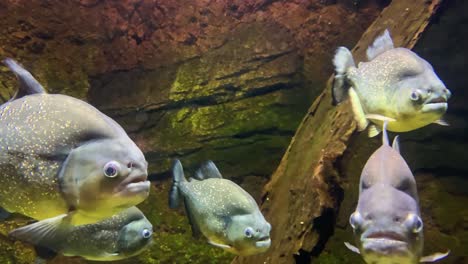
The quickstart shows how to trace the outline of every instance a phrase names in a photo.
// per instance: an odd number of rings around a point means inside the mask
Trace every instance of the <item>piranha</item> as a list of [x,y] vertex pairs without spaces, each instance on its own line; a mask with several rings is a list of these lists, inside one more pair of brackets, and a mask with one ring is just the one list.
[[334,101],[339,103],[349,96],[354,116],[357,123],[358,131],[363,131],[369,124],[368,136],[372,137],[379,134],[384,121],[388,121],[388,131],[403,132],[414,130],[425,126],[431,123],[442,125],[449,125],[441,118],[448,108],[447,100],[451,97],[451,93],[437,75],[429,63],[407,48],[395,48],[389,33],[387,29],[383,34],[375,39],[372,45],[368,47],[366,54],[369,62],[362,62],[356,67],[351,53],[346,47],[339,47],[336,52],[333,61],[335,68],[335,76],[333,86]]
[[231,181],[223,178],[214,163],[209,161],[202,165],[195,174],[195,179],[190,178],[188,182],[184,175],[182,164],[176,159],[173,166],[173,183],[169,199],[169,206],[177,209],[180,198],[183,198],[186,210],[194,237],[205,236],[210,244],[237,255],[249,255],[258,254],[267,251],[271,244],[270,235],[271,225],[266,221],[254,199],[238,185]]
[[139,203],[146,199],[149,193],[150,183],[147,179],[147,162],[142,152],[128,136],[121,126],[89,104],[73,97],[57,94],[48,94],[31,74],[12,59],[7,59],[3,61],[17,77],[20,83],[19,90],[12,99],[0,106],[0,206],[7,211],[21,214],[40,221],[33,225],[24,227],[22,232],[35,241],[53,238],[60,229],[71,225],[75,226],[96,223]]
[[365,165],[360,178],[358,206],[356,210],[350,215],[349,222],[354,232],[358,248],[345,241],[346,246],[352,251],[362,255],[366,263],[373,264],[414,264],[420,262],[433,262],[446,257],[449,253],[436,253],[432,255],[422,257],[423,243],[423,222],[420,215],[419,202],[415,179],[409,167],[399,152],[398,137],[395,137],[392,147],[389,146],[386,130],[387,120],[383,128],[383,145],[373,153]]
[[152,225],[140,210],[135,207],[131,207],[115,215],[98,223],[75,226],[70,225],[60,230],[52,240],[31,241],[22,228],[10,232],[9,236],[30,243],[36,243],[35,246],[41,250],[47,249],[66,256],[78,256],[89,260],[102,261],[111,261],[125,259],[136,255],[142,252],[152,241],[152,236],[153,232]]

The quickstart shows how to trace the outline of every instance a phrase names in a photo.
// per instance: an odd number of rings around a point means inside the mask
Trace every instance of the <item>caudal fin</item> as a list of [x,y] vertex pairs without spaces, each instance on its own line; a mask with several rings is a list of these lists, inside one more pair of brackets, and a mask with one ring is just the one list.
[[339,103],[343,101],[346,97],[349,86],[346,79],[346,74],[347,70],[351,67],[355,67],[354,60],[351,53],[347,48],[343,47],[339,47],[336,51],[335,55],[333,59],[333,63],[335,67],[335,75],[333,85],[333,98],[335,103]]
[[9,101],[12,101],[27,95],[39,93],[46,93],[45,89],[42,86],[31,74],[30,72],[25,69],[14,60],[10,58],[3,60],[3,62],[17,77],[20,83],[20,86],[18,90],[15,94]]
[[169,196],[169,207],[173,209],[178,207],[180,201],[179,184],[186,181],[183,170],[183,167],[181,163],[178,159],[175,159],[173,165],[172,169],[173,177],[173,181],[171,189]]

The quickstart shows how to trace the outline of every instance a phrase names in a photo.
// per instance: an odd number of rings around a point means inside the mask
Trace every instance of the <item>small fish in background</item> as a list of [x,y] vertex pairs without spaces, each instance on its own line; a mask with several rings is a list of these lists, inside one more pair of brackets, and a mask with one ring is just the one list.
[[395,137],[392,148],[389,144],[386,129],[386,121],[383,128],[383,145],[373,153],[365,165],[360,178],[358,207],[350,217],[349,222],[353,229],[358,248],[345,241],[346,247],[352,251],[362,255],[366,263],[412,264],[420,262],[433,262],[446,257],[449,253],[436,253],[432,255],[422,257],[423,243],[423,224],[420,213],[416,182],[410,169],[399,153],[398,137]]
[[150,184],[147,178],[147,162],[142,152],[128,136],[121,126],[89,104],[85,102],[69,96],[57,94],[47,94],[39,82],[26,70],[12,59],[7,59],[3,61],[18,78],[20,85],[19,89],[13,98],[0,106],[0,206],[8,212],[21,214],[40,221],[21,229],[21,238],[39,244],[43,241],[51,241],[64,230],[69,230],[69,225],[76,226],[99,222],[143,201],[148,197]]
[[183,199],[194,237],[205,236],[210,244],[237,255],[250,255],[262,253],[268,250],[271,244],[270,235],[271,225],[266,221],[253,197],[232,181],[223,178],[214,163],[209,161],[199,168],[195,175],[195,179],[186,180],[181,162],[176,160],[173,166],[173,185],[170,193],[169,204],[171,208],[178,208],[179,199]]
[[[441,117],[446,111],[448,106],[447,101],[452,94],[438,77],[429,63],[407,48],[395,48],[389,33],[386,29],[383,34],[375,39],[372,45],[368,47],[367,54],[368,62],[362,62],[356,67],[351,53],[346,47],[339,47],[336,52],[333,61],[335,68],[335,77],[333,87],[333,94],[335,102],[339,103],[349,96],[353,112],[359,131],[363,131],[369,124],[368,136],[373,137],[379,134],[384,121],[389,121],[387,130],[397,132],[404,132],[417,129],[433,123],[445,126],[449,125]],[[370,120],[373,124],[369,125]]]
[[[152,225],[140,210],[135,207],[131,207],[115,215],[98,223],[75,226],[69,226],[60,230],[52,240],[43,240],[36,244],[22,233],[22,227],[11,232],[9,236],[13,238],[21,238],[22,242],[32,243],[40,251],[51,250],[57,254],[61,254],[65,256],[78,256],[89,260],[100,261],[111,261],[125,259],[136,255],[142,252],[152,241],[153,230]],[[53,257],[53,255],[46,258]]]

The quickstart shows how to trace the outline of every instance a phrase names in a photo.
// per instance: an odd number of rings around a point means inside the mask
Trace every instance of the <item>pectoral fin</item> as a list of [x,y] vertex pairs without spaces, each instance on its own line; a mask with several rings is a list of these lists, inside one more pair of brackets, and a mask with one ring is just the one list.
[[356,254],[360,254],[360,250],[358,248],[347,242],[344,242],[345,246],[350,250],[353,252],[358,253]]
[[381,129],[379,128],[374,124],[373,124],[369,126],[368,133],[368,137],[374,137],[378,135],[379,133],[380,135]]
[[376,120],[384,122],[386,121],[389,122],[394,122],[397,120],[395,119],[390,117],[382,116],[384,115],[372,114],[366,114],[365,116],[367,119]]
[[435,121],[432,123],[437,124],[443,126],[450,126],[450,124],[446,121],[442,119],[440,119]]
[[9,236],[24,242],[30,243],[34,245],[48,248],[52,248],[63,239],[67,232],[70,226],[66,219],[67,214],[63,214],[56,217],[43,220],[14,230],[9,233]]
[[0,208],[0,221],[2,221],[8,219],[11,215],[12,214],[1,207]]
[[369,122],[367,119],[363,109],[359,98],[356,92],[352,86],[348,91],[348,93],[350,100],[355,121],[357,122],[358,131],[363,131],[367,126]]
[[449,255],[450,251],[450,250],[444,253],[439,252],[426,256],[425,256],[420,259],[420,262],[434,262],[444,258]]
[[225,249],[229,249],[233,247],[228,245],[216,243],[210,240],[208,240],[208,243],[214,246]]

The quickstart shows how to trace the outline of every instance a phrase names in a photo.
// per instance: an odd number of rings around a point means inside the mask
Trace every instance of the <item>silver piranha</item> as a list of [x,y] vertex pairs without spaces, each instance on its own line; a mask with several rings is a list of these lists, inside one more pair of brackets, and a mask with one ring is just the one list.
[[214,163],[209,161],[200,168],[196,173],[195,179],[186,180],[184,174],[182,165],[180,161],[176,160],[173,167],[173,185],[170,194],[169,204],[171,208],[176,208],[179,202],[179,198],[183,198],[187,215],[191,224],[193,235],[198,238],[201,234],[207,238],[209,243],[232,253],[239,255],[249,255],[258,254],[267,251],[271,244],[270,235],[271,226],[265,219],[258,207],[254,199],[244,190],[232,181],[223,178]]
[[113,120],[85,102],[68,96],[56,94],[47,94],[44,89],[31,74],[11,59],[7,59],[3,62],[15,73],[20,82],[20,89],[11,100],[0,106],[0,206],[10,212],[15,212],[41,221],[22,231],[36,241],[53,237],[58,229],[70,225],[78,225],[95,223],[143,201],[148,196],[150,183],[147,179],[147,163],[143,154],[122,128]]
[[137,207],[131,207],[109,218],[94,224],[89,224],[77,226],[69,226],[60,230],[52,240],[31,241],[22,228],[16,229],[9,234],[11,237],[19,239],[25,242],[31,243],[40,248],[45,248],[66,256],[79,256],[89,260],[102,261],[110,261],[128,258],[136,255],[142,252],[152,241],[152,236],[153,232],[152,225]]
[[386,121],[383,130],[383,145],[373,153],[365,165],[360,178],[359,197],[357,208],[350,217],[349,222],[353,229],[358,247],[345,243],[349,249],[362,255],[367,264],[412,264],[420,262],[432,262],[445,257],[450,253],[437,253],[430,256],[422,257],[423,241],[423,223],[420,215],[419,202],[414,176],[399,152],[398,138],[395,137],[392,148],[389,145],[386,130]]
[[346,47],[338,47],[333,61],[335,68],[335,77],[333,87],[333,94],[336,102],[341,102],[349,95],[353,112],[359,131],[363,131],[368,126],[370,120],[373,124],[369,126],[368,135],[372,137],[379,134],[384,121],[388,121],[388,131],[403,132],[414,130],[432,123],[443,125],[449,125],[441,119],[448,106],[447,101],[452,94],[438,77],[429,63],[407,48],[394,48],[393,42],[387,29],[367,50],[368,62],[362,62],[356,67],[351,53]]

